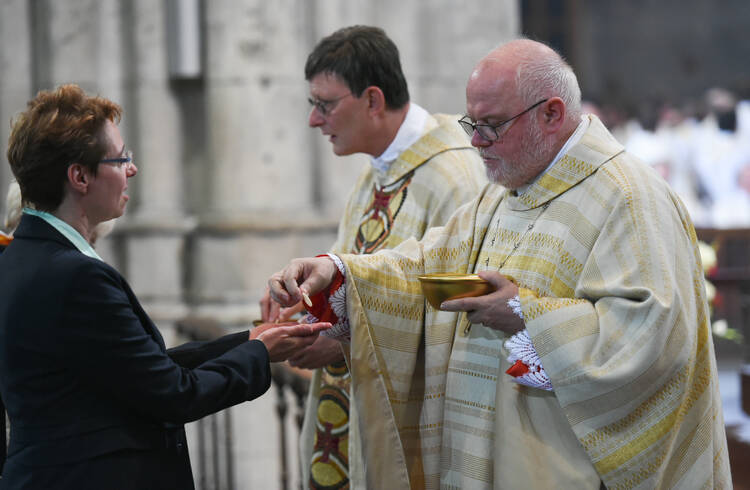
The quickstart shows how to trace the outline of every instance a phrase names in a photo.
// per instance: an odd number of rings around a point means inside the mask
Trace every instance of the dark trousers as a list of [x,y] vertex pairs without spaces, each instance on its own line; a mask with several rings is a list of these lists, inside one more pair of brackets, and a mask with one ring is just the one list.
[[75,490],[194,490],[194,484],[184,436],[174,446],[148,450],[127,449],[118,451],[75,463],[67,463],[63,466],[40,466],[30,467],[16,463],[12,457],[6,463],[4,476],[0,481],[0,490],[24,490],[28,489]]

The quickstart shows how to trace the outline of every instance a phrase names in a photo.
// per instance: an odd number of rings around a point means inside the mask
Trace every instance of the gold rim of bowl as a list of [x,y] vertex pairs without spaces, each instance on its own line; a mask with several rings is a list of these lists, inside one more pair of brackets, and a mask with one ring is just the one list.
[[481,278],[476,274],[467,274],[445,273],[440,273],[436,274],[430,274],[418,276],[419,281],[432,282],[443,282],[447,283],[456,282],[471,282],[486,283],[487,281]]

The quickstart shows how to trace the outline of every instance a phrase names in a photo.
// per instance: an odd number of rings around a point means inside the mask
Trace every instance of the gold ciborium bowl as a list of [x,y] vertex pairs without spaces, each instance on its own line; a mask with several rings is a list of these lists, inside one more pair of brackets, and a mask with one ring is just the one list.
[[418,276],[425,296],[429,303],[436,309],[440,309],[440,306],[444,301],[466,297],[471,297],[484,295],[494,291],[494,287],[488,282],[482,279],[477,274],[467,274],[441,273]]

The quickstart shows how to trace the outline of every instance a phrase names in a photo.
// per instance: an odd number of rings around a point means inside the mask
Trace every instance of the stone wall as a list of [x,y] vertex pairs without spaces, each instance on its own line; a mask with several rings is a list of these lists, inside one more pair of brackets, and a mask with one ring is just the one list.
[[[446,1],[282,0],[273,3],[254,0],[220,1],[180,0],[4,0],[0,7],[0,140],[7,142],[10,120],[37,91],[70,81],[122,104],[126,113],[120,127],[128,147],[134,151],[139,176],[131,180],[129,210],[117,223],[114,232],[96,245],[102,256],[124,274],[169,343],[174,341],[173,324],[187,315],[213,317],[228,325],[242,326],[259,316],[257,305],[268,276],[292,257],[324,252],[334,241],[336,224],[349,190],[366,159],[361,156],[336,158],[324,138],[307,126],[307,84],[302,73],[306,56],[318,39],[340,27],[357,23],[382,26],[400,48],[412,98],[429,110],[460,113],[464,111],[464,85],[472,66],[482,55],[520,30],[517,1],[501,0],[485,5]],[[259,400],[235,409],[236,488],[273,488],[279,483],[273,394]],[[4,195],[11,178],[3,145],[0,161],[0,211],[4,214]]]

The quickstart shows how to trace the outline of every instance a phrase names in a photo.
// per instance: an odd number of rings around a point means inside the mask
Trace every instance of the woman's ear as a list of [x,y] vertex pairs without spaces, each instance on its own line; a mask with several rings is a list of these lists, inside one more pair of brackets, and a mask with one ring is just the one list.
[[85,166],[78,163],[69,164],[67,171],[67,180],[72,189],[86,195],[91,178],[90,170]]

